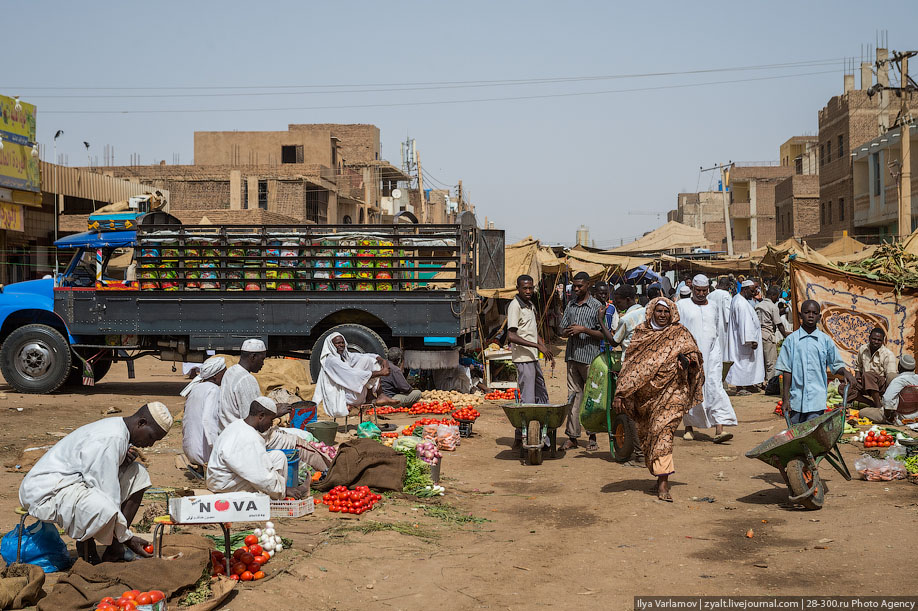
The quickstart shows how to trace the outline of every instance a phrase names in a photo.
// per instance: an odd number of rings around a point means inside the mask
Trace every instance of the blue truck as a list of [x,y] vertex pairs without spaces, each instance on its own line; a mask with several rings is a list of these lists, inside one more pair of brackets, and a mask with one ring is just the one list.
[[20,393],[52,393],[67,384],[92,384],[102,379],[116,361],[129,362],[150,355],[172,362],[202,362],[210,351],[237,353],[246,338],[263,338],[271,355],[308,358],[313,379],[318,376],[320,346],[329,333],[341,332],[355,350],[385,354],[386,346],[402,346],[408,366],[413,360],[446,368],[457,362],[459,350],[479,344],[477,289],[503,287],[504,231],[479,229],[473,215],[464,213],[456,224],[430,225],[399,219],[392,225],[209,225],[187,226],[168,213],[154,212],[91,220],[92,230],[59,239],[56,248],[74,253],[57,277],[0,286],[0,370],[6,382]]

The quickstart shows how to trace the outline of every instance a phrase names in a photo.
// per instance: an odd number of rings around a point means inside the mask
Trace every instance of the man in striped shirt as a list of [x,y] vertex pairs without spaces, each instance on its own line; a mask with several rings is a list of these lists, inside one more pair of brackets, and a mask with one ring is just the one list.
[[[567,380],[569,395],[572,399],[565,429],[568,439],[562,447],[562,451],[577,447],[581,431],[579,412],[590,364],[600,351],[600,343],[603,337],[599,327],[599,312],[605,308],[599,301],[590,295],[590,276],[584,272],[580,272],[574,276],[572,284],[574,298],[568,303],[561,322],[562,336],[568,339],[565,359],[567,368]],[[590,439],[593,448],[596,444],[595,434],[591,434]]]

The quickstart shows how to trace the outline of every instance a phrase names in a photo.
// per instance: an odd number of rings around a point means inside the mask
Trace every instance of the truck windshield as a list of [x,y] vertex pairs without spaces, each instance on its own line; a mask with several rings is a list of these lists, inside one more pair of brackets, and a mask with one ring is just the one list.
[[[74,255],[62,280],[62,287],[93,287],[96,283],[96,251],[81,248]],[[105,248],[102,252],[102,276],[105,281],[119,283],[132,280],[128,271],[133,259],[133,248]]]

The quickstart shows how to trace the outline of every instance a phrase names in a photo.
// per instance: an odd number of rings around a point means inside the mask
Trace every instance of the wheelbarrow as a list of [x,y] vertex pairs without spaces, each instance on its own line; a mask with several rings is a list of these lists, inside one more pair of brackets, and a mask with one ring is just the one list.
[[543,441],[547,435],[549,442],[549,450],[553,459],[557,456],[556,439],[556,430],[563,424],[565,415],[570,407],[570,403],[566,404],[536,404],[506,403],[502,407],[512,426],[522,430],[523,443],[521,448],[520,459],[523,464],[528,463],[534,465],[542,464],[543,457]]
[[818,464],[824,459],[831,465],[847,480],[851,481],[851,475],[837,444],[844,430],[847,401],[847,390],[844,404],[832,411],[803,423],[791,425],[786,410],[785,419],[788,424],[788,429],[770,438],[745,454],[750,458],[756,458],[778,469],[790,491],[789,500],[811,510],[821,509],[825,498],[825,485],[818,473]]
[[609,433],[610,453],[613,461],[621,463],[629,461],[638,445],[638,437],[635,423],[630,417],[616,409],[614,400],[616,389],[617,376],[622,367],[621,352],[613,352],[607,348],[594,359],[589,369],[580,410],[581,425],[589,432],[593,433],[605,430]]

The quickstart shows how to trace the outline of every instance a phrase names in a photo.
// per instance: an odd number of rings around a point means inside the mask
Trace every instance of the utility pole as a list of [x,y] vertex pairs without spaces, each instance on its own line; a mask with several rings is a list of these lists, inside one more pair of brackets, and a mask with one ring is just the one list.
[[457,215],[463,211],[463,198],[462,179],[458,180],[457,211]]
[[904,90],[900,98],[901,102],[900,111],[902,169],[900,177],[901,185],[899,207],[899,232],[902,239],[911,234],[912,222],[911,212],[910,125],[911,118],[908,106],[909,96],[908,57],[917,53],[913,51],[900,55],[901,80],[900,85]]
[[422,224],[428,222],[427,208],[424,195],[423,182],[421,167],[420,153],[416,153],[417,176],[418,180],[419,200],[419,204],[421,208],[419,216]]
[[705,169],[700,167],[700,172],[706,172],[715,170],[719,170],[721,178],[721,189],[723,200],[723,211],[725,227],[725,231],[727,244],[727,252],[729,256],[734,256],[734,247],[733,243],[732,230],[729,213],[729,199],[727,191],[728,171],[733,165],[732,161],[727,165],[721,164]]

